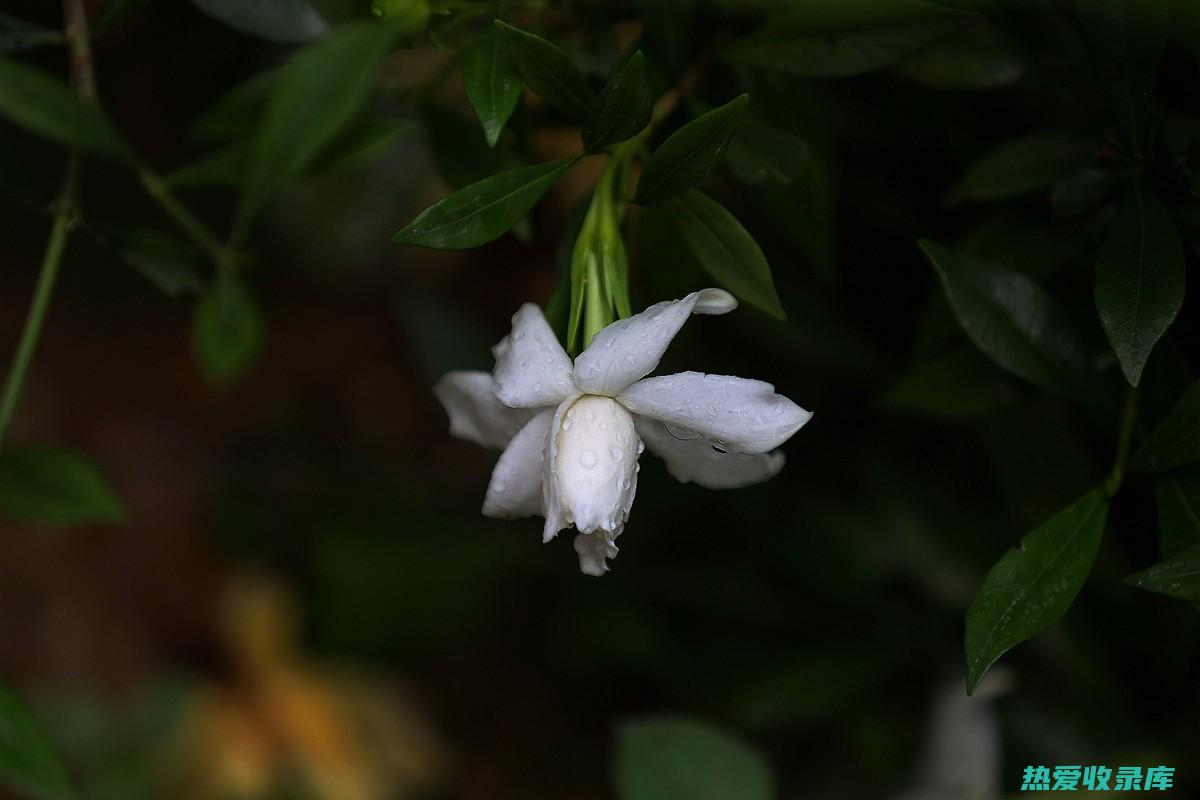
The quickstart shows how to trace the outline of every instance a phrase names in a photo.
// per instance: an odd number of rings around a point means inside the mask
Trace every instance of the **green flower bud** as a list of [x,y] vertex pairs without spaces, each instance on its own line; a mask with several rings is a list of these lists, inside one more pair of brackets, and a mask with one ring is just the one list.
[[429,2],[425,0],[372,0],[371,7],[371,13],[377,18],[391,22],[397,25],[398,30],[401,35],[410,36],[421,33],[427,28],[431,12]]

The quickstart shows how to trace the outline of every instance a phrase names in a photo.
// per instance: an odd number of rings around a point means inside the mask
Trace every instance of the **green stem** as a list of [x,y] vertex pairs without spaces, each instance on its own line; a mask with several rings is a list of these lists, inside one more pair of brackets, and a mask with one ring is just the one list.
[[139,180],[149,196],[157,202],[172,219],[212,260],[220,271],[232,270],[236,263],[233,249],[223,244],[171,191],[166,182],[147,168],[143,167],[138,170]]
[[1116,453],[1111,471],[1106,483],[1106,490],[1110,496],[1116,493],[1123,482],[1132,444],[1132,439],[1136,420],[1137,398],[1137,390],[1131,390],[1127,397],[1118,435]]

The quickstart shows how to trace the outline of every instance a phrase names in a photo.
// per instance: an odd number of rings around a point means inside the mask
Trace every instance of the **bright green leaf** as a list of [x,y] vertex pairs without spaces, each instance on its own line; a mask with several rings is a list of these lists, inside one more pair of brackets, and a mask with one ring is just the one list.
[[119,521],[124,517],[121,506],[96,466],[73,451],[47,447],[5,450],[0,453],[0,513],[16,520],[47,524],[81,524]]
[[554,182],[573,166],[578,158],[569,158],[520,168],[498,174],[464,187],[425,210],[392,238],[395,244],[422,246],[437,249],[464,249],[479,246],[500,236],[507,231],[531,209]]
[[1200,380],[1190,387],[1162,421],[1152,431],[1134,457],[1132,464],[1135,468],[1160,471],[1200,461]]
[[1154,485],[1158,514],[1160,546],[1164,556],[1169,557],[1176,555],[1194,544],[1200,544],[1200,466],[1168,471],[1155,476]]
[[70,800],[76,796],[66,774],[36,721],[21,701],[4,685],[0,684],[0,780],[22,796],[42,800]]
[[196,306],[192,328],[192,346],[199,367],[206,380],[216,386],[229,385],[238,378],[253,364],[261,348],[264,336],[263,325],[251,295],[236,277],[222,273],[202,293]]
[[1111,499],[1103,488],[1096,488],[1027,535],[992,567],[968,609],[965,636],[968,694],[973,692],[989,669],[1006,651],[1055,624],[1068,610],[1090,572],[1100,544]]
[[1196,544],[1153,566],[1126,579],[1127,583],[1145,590],[1200,604],[1200,544]]
[[738,127],[729,144],[726,156],[730,169],[743,183],[752,184],[767,182],[788,184],[802,174],[808,163],[810,155],[808,146],[801,138],[783,130],[745,119]]
[[615,784],[617,800],[697,800],[704,797],[713,800],[772,800],[775,796],[775,786],[769,765],[758,751],[719,728],[701,721],[675,717],[643,717],[624,722],[616,729]]
[[642,204],[649,204],[661,201],[696,185],[715,171],[723,156],[728,143],[743,115],[749,99],[745,93],[726,104],[706,113],[675,131],[656,149],[644,168],[637,186],[635,201]]
[[645,76],[645,60],[641,51],[637,51],[627,62],[604,86],[597,102],[582,129],[582,139],[586,150],[593,151],[627,140],[640,132],[649,124],[654,106],[653,92]]
[[467,96],[482,125],[488,145],[494,147],[507,121],[518,105],[523,85],[507,47],[503,35],[498,31],[489,31],[480,36],[464,53],[462,71],[464,85]]
[[1088,161],[1088,152],[1085,144],[1070,134],[1052,131],[1045,131],[1026,135],[1001,143],[987,152],[968,168],[957,184],[946,194],[947,203],[995,201],[1049,188]]
[[521,77],[527,86],[549,104],[568,116],[581,121],[587,119],[596,101],[596,96],[585,77],[561,48],[544,38],[496,20],[495,24],[502,33],[509,52]]
[[1101,247],[1097,264],[1095,300],[1100,319],[1127,381],[1136,387],[1153,347],[1169,328],[1178,314],[1184,300],[1185,264],[1179,234],[1169,214],[1142,182],[1136,181],[1131,186]]

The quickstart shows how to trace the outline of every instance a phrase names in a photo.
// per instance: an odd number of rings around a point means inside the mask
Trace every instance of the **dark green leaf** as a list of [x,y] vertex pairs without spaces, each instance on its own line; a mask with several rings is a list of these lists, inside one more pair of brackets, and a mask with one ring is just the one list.
[[643,130],[649,123],[653,111],[654,99],[651,88],[645,77],[645,60],[641,51],[636,51],[628,61],[604,86],[597,102],[582,129],[582,137],[585,148],[592,151],[627,140]]
[[749,99],[744,93],[726,104],[710,111],[683,126],[670,135],[655,151],[645,166],[637,186],[635,201],[643,205],[658,202],[694,186],[710,175],[719,165],[729,141],[742,117]]
[[1096,488],[1027,535],[992,567],[968,609],[966,623],[967,690],[972,693],[992,665],[1010,648],[1034,636],[1057,622],[1068,610],[1090,572],[1099,547],[1111,499],[1103,488]]
[[982,20],[951,36],[945,37],[899,62],[895,67],[898,73],[915,82],[935,89],[993,89],[1009,86],[1021,80],[1025,71],[1022,55],[1016,42],[996,26]]
[[726,157],[731,170],[743,183],[754,184],[765,182],[786,184],[797,178],[807,166],[810,154],[807,144],[794,134],[747,119],[739,125],[729,144]]
[[67,776],[36,721],[20,700],[4,685],[0,684],[0,780],[21,795],[38,800],[69,800],[76,797]]
[[22,521],[49,524],[78,524],[121,521],[123,517],[121,505],[96,467],[90,462],[72,451],[46,447],[6,450],[0,453],[0,514]]
[[569,158],[520,168],[495,175],[461,189],[428,208],[393,237],[393,242],[439,249],[465,249],[481,245],[498,237],[507,231],[531,209],[554,182],[573,166],[578,158]]
[[1049,391],[1099,404],[1107,403],[1089,372],[1085,351],[1064,313],[1052,297],[1025,275],[999,265],[956,252],[942,245],[922,240],[920,245],[937,271],[958,321],[975,345],[1002,367]]
[[1200,604],[1200,544],[1196,544],[1171,557],[1143,571],[1129,577],[1126,582],[1141,589]]
[[254,218],[276,192],[292,177],[303,172],[361,110],[365,104],[376,67],[388,53],[395,37],[395,29],[379,23],[364,21],[348,23],[293,56],[271,87],[264,115],[254,136],[247,163],[242,195],[234,220],[234,241],[242,241]]
[[1191,467],[1165,472],[1155,477],[1154,486],[1158,515],[1160,544],[1164,557],[1171,557],[1196,544],[1200,544],[1200,467]]
[[195,161],[184,166],[164,178],[171,187],[220,187],[235,188],[239,186],[244,178],[247,158],[248,142],[241,140],[235,140],[229,144],[211,152]]
[[1084,166],[1058,181],[1053,188],[1050,198],[1051,207],[1058,216],[1066,218],[1083,216],[1095,210],[1105,201],[1116,185],[1116,177],[1108,170],[1093,166]]
[[461,189],[506,169],[516,166],[503,146],[495,148],[489,147],[481,128],[465,115],[432,103],[426,103],[421,109],[426,144],[431,154],[439,176],[452,189]]
[[522,89],[522,83],[501,32],[493,30],[482,34],[464,53],[462,71],[466,94],[482,125],[488,145],[494,147],[507,121],[517,106]]
[[994,201],[1048,188],[1087,162],[1088,152],[1085,144],[1070,134],[1047,131],[1022,136],[1002,143],[987,152],[968,169],[946,198],[947,203]]
[[272,41],[288,43],[303,42],[321,35],[327,31],[329,25],[308,0],[255,0],[251,3],[244,0],[191,0],[195,5],[209,15],[240,31]]
[[261,348],[263,339],[263,326],[257,309],[248,291],[236,277],[222,273],[204,291],[199,298],[193,319],[192,344],[199,368],[207,381],[216,386],[228,385],[238,378],[253,364]]
[[1180,310],[1184,299],[1185,265],[1181,242],[1174,223],[1169,214],[1142,182],[1136,181],[1130,187],[1098,255],[1095,295],[1096,306],[1103,326],[1127,381],[1136,387],[1153,347],[1169,328]]
[[616,794],[619,800],[697,800],[702,797],[717,800],[772,800],[775,796],[774,780],[766,760],[753,748],[719,728],[698,720],[670,717],[644,717],[623,722],[616,730],[615,773]]
[[119,257],[137,270],[153,284],[169,296],[197,293],[201,287],[201,281],[194,268],[198,258],[196,250],[186,243],[172,236],[150,229],[114,226],[105,228],[100,235],[101,242],[114,250]]
[[43,45],[63,43],[63,33],[59,30],[34,23],[0,12],[0,53],[16,53],[25,51]]
[[687,36],[694,13],[695,0],[633,0],[633,10],[665,64],[670,70],[679,70],[683,65]]
[[753,238],[723,206],[697,190],[688,190],[663,202],[664,220],[674,228],[684,246],[717,283],[740,299],[781,320],[786,318],[778,297],[766,258]]
[[1162,421],[1152,431],[1134,457],[1132,464],[1135,468],[1160,471],[1200,461],[1200,380],[1190,387]]
[[377,117],[367,117],[360,120],[329,144],[317,157],[311,167],[310,172],[317,174],[352,168],[366,163],[387,153],[416,130],[414,123],[408,120]]
[[193,123],[190,134],[194,140],[203,142],[222,141],[245,137],[259,124],[272,87],[283,71],[275,69],[257,73],[228,91],[215,102]]
[[134,161],[135,157],[113,125],[101,111],[81,99],[60,79],[12,60],[0,58],[0,114],[22,127],[37,135],[88,153],[120,161]]
[[526,85],[550,105],[572,118],[582,121],[587,119],[596,101],[595,94],[584,76],[565,53],[556,45],[541,37],[497,20],[495,25],[503,33],[505,42],[519,73]]
[[112,28],[118,25],[126,19],[141,10],[149,0],[106,0],[102,14],[97,18],[94,28],[95,35],[101,35]]
[[770,68],[801,75],[830,77],[860,74],[892,64],[949,33],[977,16],[918,0],[813,0],[791,6],[789,12],[769,21],[762,29],[733,41],[723,50],[725,58],[741,63]]
[[945,353],[912,369],[884,394],[881,401],[885,407],[928,417],[955,420],[973,420],[988,416],[1015,398],[1016,394],[1000,372],[976,350],[963,346]]

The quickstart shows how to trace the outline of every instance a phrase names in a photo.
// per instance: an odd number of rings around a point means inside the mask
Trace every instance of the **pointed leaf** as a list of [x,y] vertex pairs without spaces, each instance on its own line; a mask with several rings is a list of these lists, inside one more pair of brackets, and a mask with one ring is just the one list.
[[973,692],[991,666],[1009,649],[1041,632],[1058,621],[1070,607],[1090,572],[1101,541],[1110,502],[1108,495],[1102,487],[1093,490],[1027,535],[992,567],[968,609],[965,636],[968,694]]
[[596,101],[596,97],[586,78],[563,51],[556,45],[544,38],[496,20],[495,25],[504,36],[505,42],[519,73],[525,84],[546,102],[571,118],[581,121],[587,119]]
[[495,175],[467,186],[445,198],[424,211],[393,237],[393,243],[441,249],[464,249],[479,246],[500,236],[507,231],[531,209],[554,182],[573,166],[578,158],[568,158],[556,161],[519,168]]
[[719,165],[729,141],[742,117],[749,99],[744,93],[726,104],[708,112],[678,129],[657,148],[645,166],[637,186],[635,202],[646,204],[658,202],[694,186],[709,176]]
[[205,290],[199,298],[193,319],[192,334],[192,346],[199,367],[206,380],[215,386],[225,386],[239,378],[255,361],[261,348],[263,339],[263,325],[253,299],[243,284],[234,276],[222,272]]
[[1088,159],[1087,146],[1075,136],[1058,131],[1044,131],[1018,137],[1001,143],[987,152],[971,165],[953,188],[947,193],[946,203],[995,201],[1049,188],[1086,163]]
[[15,520],[47,524],[80,524],[121,521],[124,517],[121,505],[97,468],[89,461],[72,451],[47,447],[30,448],[0,451],[0,513]]
[[71,800],[76,796],[66,774],[37,722],[21,701],[4,685],[0,684],[0,780],[22,796],[42,800]]
[[649,123],[653,111],[654,101],[653,93],[645,75],[645,58],[639,49],[628,61],[604,86],[598,100],[582,130],[582,137],[585,148],[591,152],[627,140],[643,130]]
[[494,30],[483,34],[464,53],[462,71],[466,94],[482,125],[488,145],[494,147],[506,123],[518,104],[523,85],[502,34]]
[[1165,470],[1192,463],[1200,462],[1200,380],[1190,387],[1162,421],[1152,431],[1134,457],[1132,464],[1137,469]]
[[303,42],[321,35],[328,29],[328,24],[308,0],[222,0],[191,0],[194,4],[205,13],[237,30],[275,42],[292,43]]
[[1184,299],[1185,267],[1182,245],[1174,221],[1145,185],[1139,181],[1132,184],[1103,243],[1098,257],[1095,300],[1102,324],[1128,382],[1136,387],[1153,347],[1168,329],[1178,314]]
[[731,170],[743,183],[752,184],[767,182],[788,184],[802,174],[808,163],[810,155],[808,146],[801,138],[783,130],[745,119],[738,127],[729,144],[726,157]]
[[1200,604],[1200,544],[1196,544],[1171,557],[1153,566],[1126,579],[1127,583],[1145,590]]
[[1164,556],[1169,557],[1176,555],[1194,544],[1200,544],[1200,466],[1167,471],[1155,477],[1154,486],[1158,514],[1160,547]]

